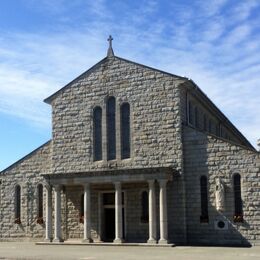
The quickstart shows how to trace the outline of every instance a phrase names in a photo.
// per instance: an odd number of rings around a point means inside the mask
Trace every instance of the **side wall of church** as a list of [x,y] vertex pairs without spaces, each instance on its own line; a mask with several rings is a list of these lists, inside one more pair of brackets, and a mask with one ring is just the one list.
[[245,140],[241,140],[238,136],[226,121],[225,119],[221,118],[219,112],[211,106],[209,106],[209,102],[202,101],[201,97],[198,93],[198,91],[190,90],[183,84],[181,90],[181,114],[183,123],[201,131],[220,137],[227,140],[235,142],[238,144],[245,145]]
[[[180,92],[178,86],[180,79],[161,72],[117,58],[113,56],[97,66],[91,73],[82,76],[62,92],[52,101],[53,129],[53,173],[80,172],[97,169],[101,170],[114,169],[153,167],[166,167],[170,166],[181,171],[182,165],[182,157],[180,103]],[[114,96],[116,100],[116,160],[107,161],[106,150],[106,101],[109,96]],[[129,102],[130,106],[131,144],[131,158],[121,160],[120,139],[120,105],[124,102]],[[94,162],[93,157],[93,110],[94,106],[100,106],[102,110],[103,160]]]
[[[44,179],[39,175],[43,174],[50,173],[50,164],[51,142],[49,142],[44,145],[30,154],[26,157],[7,169],[1,172],[0,177],[1,181],[0,188],[0,240],[19,239],[43,239],[45,231],[45,224],[37,224],[37,184],[43,184]],[[21,189],[21,224],[15,224],[15,189],[16,185],[20,185]],[[45,189],[43,185],[43,200],[45,203]],[[42,211],[45,212],[45,207]]]
[[[260,185],[259,181],[260,173],[260,154],[233,143],[201,132],[189,127],[183,127],[184,153],[184,175],[186,187],[187,231],[188,244],[236,244],[240,245],[259,244],[260,240],[259,230],[260,224],[260,218],[259,214],[260,202],[259,198],[260,190]],[[238,173],[241,177],[241,191],[244,221],[241,223],[234,223],[234,193],[233,176]],[[207,176],[208,184],[208,209],[209,223],[200,223],[201,208],[200,183],[200,176]],[[216,210],[216,178],[221,177],[224,185],[225,205],[222,213]],[[227,224],[227,229],[219,229],[216,223],[220,220]]]

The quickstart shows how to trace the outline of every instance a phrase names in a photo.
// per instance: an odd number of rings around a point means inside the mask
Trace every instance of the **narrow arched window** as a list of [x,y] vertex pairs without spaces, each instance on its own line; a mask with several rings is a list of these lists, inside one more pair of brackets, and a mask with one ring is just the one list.
[[109,97],[107,101],[107,109],[106,114],[107,112],[107,146],[107,159],[110,160],[116,159],[116,130],[115,111],[115,98],[113,97]]
[[80,212],[79,213],[80,223],[84,223],[84,194],[82,194],[80,198]]
[[38,203],[38,218],[41,219],[43,218],[43,185],[41,184],[40,183],[37,187]]
[[15,222],[16,224],[20,224],[21,222],[21,189],[20,185],[17,185],[15,188]]
[[95,107],[93,113],[93,131],[94,149],[94,161],[101,160],[102,160],[102,111],[101,107]]
[[129,103],[126,103],[122,104],[120,109],[121,119],[121,157],[122,159],[129,158],[130,158],[130,107]]
[[147,223],[149,219],[148,203],[148,195],[147,191],[143,191],[141,195],[142,211],[141,218],[141,222],[143,223]]
[[200,181],[200,187],[201,205],[201,211],[200,222],[203,223],[207,223],[208,221],[208,194],[207,181],[207,177],[205,176],[201,176]]
[[241,189],[241,178],[240,174],[235,174],[234,177],[233,182],[234,180],[233,186],[234,184],[234,205],[235,209],[234,216],[234,222],[243,222],[243,211],[242,206]]

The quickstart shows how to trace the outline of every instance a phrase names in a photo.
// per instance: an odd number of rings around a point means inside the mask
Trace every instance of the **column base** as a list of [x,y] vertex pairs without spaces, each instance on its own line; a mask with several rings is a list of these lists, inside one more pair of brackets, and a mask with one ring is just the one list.
[[83,238],[82,243],[93,243],[93,240],[90,238],[86,238],[88,239],[84,239]]
[[115,243],[119,244],[124,243],[124,240],[120,238],[116,238],[118,239],[114,239],[113,243]]
[[156,244],[158,242],[156,240],[152,238],[153,239],[148,239],[147,242],[149,244]]
[[52,240],[52,242],[57,243],[64,242],[64,240],[60,238],[56,238]]
[[168,244],[168,240],[164,239],[160,239],[158,242],[160,244]]

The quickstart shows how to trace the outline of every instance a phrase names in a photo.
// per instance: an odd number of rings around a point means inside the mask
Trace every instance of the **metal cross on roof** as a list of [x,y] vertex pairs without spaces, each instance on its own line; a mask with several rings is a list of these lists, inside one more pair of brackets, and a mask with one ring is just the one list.
[[108,39],[107,39],[109,43],[109,47],[107,53],[107,57],[115,56],[114,55],[114,54],[112,46],[112,41],[113,39],[111,35],[110,34]]

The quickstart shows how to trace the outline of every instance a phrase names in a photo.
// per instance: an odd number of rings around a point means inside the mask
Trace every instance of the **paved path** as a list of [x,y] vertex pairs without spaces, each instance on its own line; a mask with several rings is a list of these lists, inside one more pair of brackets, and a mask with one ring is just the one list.
[[171,248],[141,247],[127,247],[105,246],[81,246],[69,245],[65,246],[57,245],[35,245],[34,243],[24,242],[0,242],[0,260],[9,259],[11,260],[16,259],[23,260],[28,259],[32,260],[53,259],[57,260],[61,259],[90,260],[102,260],[100,259],[111,260],[123,259],[132,260],[150,260],[154,259],[159,260],[237,260],[260,260],[260,247],[244,248],[211,247],[175,247]]

